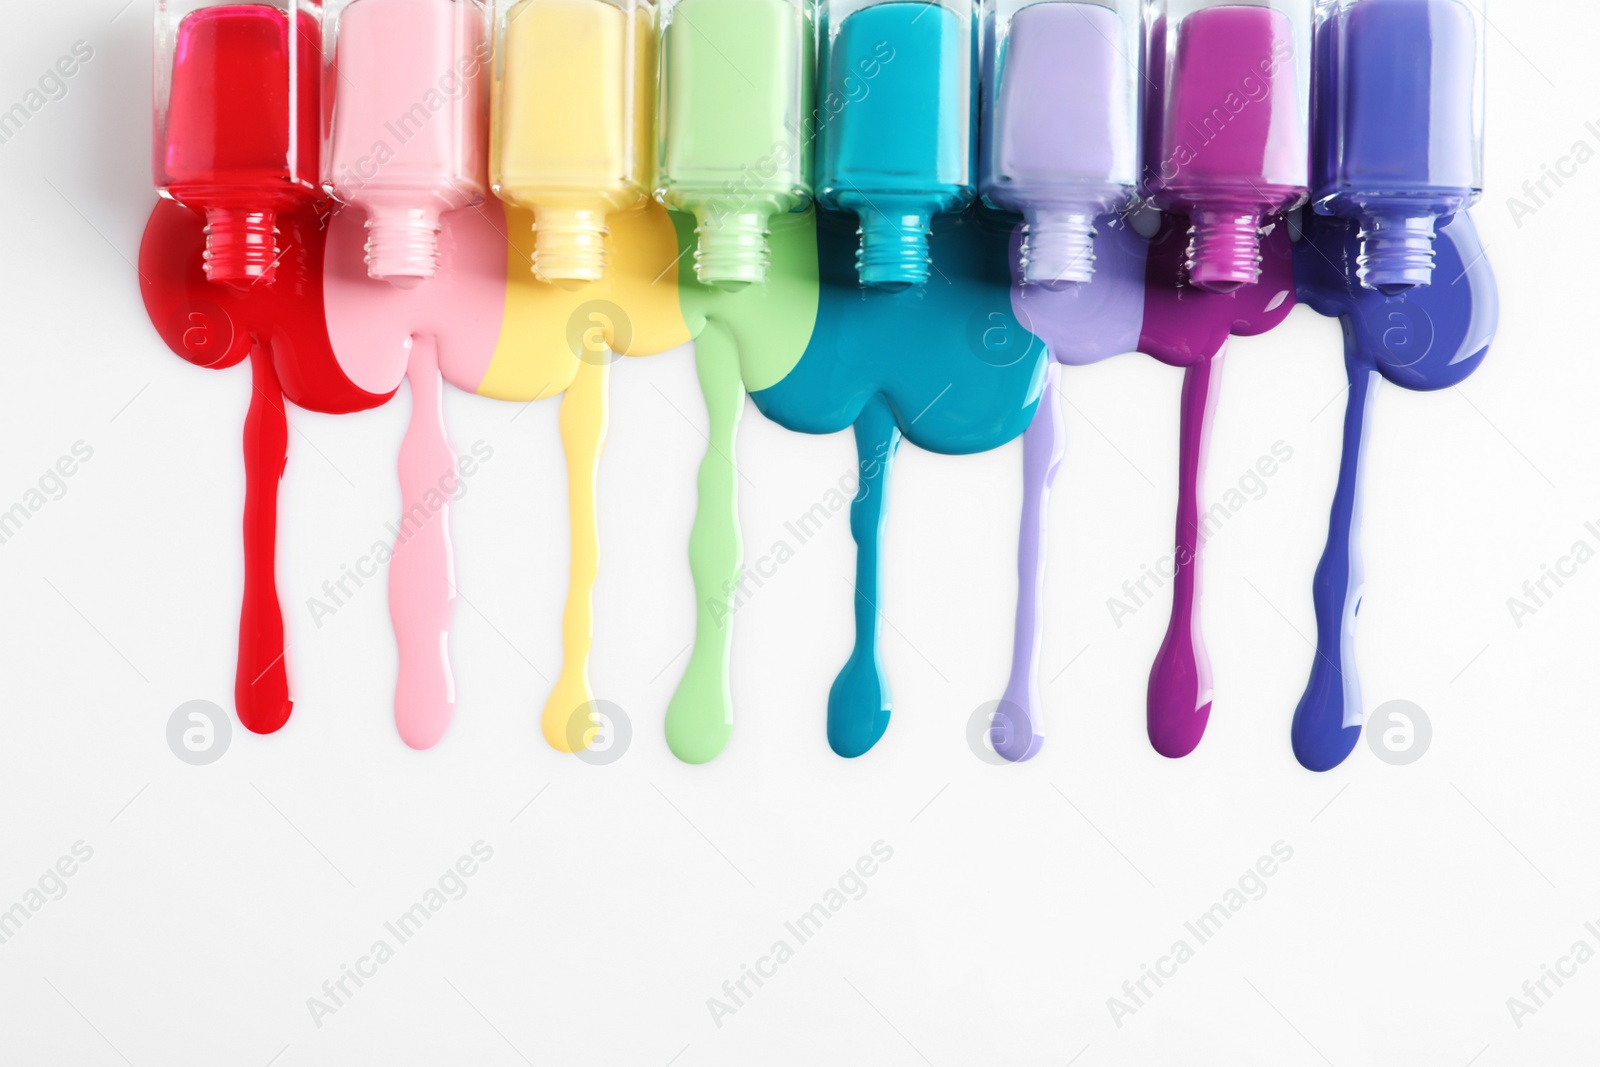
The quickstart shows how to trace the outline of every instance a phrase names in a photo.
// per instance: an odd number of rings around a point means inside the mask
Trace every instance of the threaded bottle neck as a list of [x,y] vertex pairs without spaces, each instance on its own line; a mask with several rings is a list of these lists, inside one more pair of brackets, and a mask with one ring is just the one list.
[[415,288],[438,273],[440,216],[437,211],[424,208],[397,209],[374,207],[368,213],[366,256],[369,276],[404,289]]
[[576,290],[603,277],[608,257],[606,239],[609,233],[604,212],[590,209],[556,209],[536,208],[534,228],[535,243],[532,270],[539,279],[562,289]]
[[1258,282],[1261,272],[1260,217],[1251,211],[1224,209],[1226,210],[1192,212],[1188,264],[1190,282],[1201,289],[1224,294]]
[[713,206],[696,212],[698,245],[696,255],[696,273],[699,281],[731,293],[766,280],[770,264],[770,253],[767,242],[768,218],[762,212],[722,211]]
[[872,208],[865,208],[860,216],[860,245],[857,257],[859,281],[866,286],[898,291],[925,284],[930,274],[929,218],[927,214],[900,212],[886,214]]
[[1055,291],[1060,291],[1092,280],[1095,262],[1094,241],[1096,235],[1095,214],[1069,210],[1042,210],[1028,215],[1022,242],[1022,267],[1024,283]]
[[1432,216],[1410,217],[1385,215],[1371,218],[1364,223],[1360,232],[1359,277],[1362,285],[1391,296],[1431,283],[1435,265],[1435,220]]
[[212,207],[206,214],[204,268],[208,281],[246,289],[260,281],[271,282],[278,257],[276,216],[274,212]]

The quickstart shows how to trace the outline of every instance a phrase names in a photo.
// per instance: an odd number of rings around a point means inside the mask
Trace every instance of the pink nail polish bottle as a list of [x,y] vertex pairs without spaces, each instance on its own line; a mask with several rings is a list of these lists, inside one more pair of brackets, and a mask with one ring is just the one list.
[[326,53],[330,58],[323,89],[332,102],[323,184],[330,195],[367,213],[367,263],[369,275],[405,289],[419,285],[437,273],[441,214],[483,201],[487,191],[487,130],[489,51],[489,8],[480,0],[334,0],[326,6]]
[[1261,270],[1260,231],[1266,219],[1307,202],[1310,182],[1309,132],[1312,0],[1157,0],[1152,17],[1148,67],[1154,82],[1149,119],[1150,137],[1146,162],[1146,191],[1158,207],[1190,219],[1189,281],[1204,290],[1226,293],[1257,281]]
[[242,288],[271,279],[278,256],[278,216],[301,209],[319,199],[321,27],[319,5],[305,0],[274,0],[252,3],[220,3],[197,0],[157,0],[154,171],[160,193],[205,216],[206,222],[205,272],[210,281]]

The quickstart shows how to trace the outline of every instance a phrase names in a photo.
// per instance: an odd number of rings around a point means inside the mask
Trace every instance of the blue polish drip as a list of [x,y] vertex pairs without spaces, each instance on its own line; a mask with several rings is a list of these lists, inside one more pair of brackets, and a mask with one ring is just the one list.
[[1359,541],[1363,447],[1380,378],[1411,390],[1428,391],[1452,387],[1474,372],[1485,357],[1498,325],[1498,298],[1494,277],[1471,218],[1464,212],[1445,221],[1439,229],[1435,283],[1393,296],[1360,285],[1360,227],[1344,220],[1306,215],[1306,238],[1294,249],[1298,299],[1323,315],[1340,318],[1344,330],[1346,367],[1350,382],[1339,480],[1331,510],[1328,540],[1312,586],[1317,628],[1316,651],[1308,684],[1295,712],[1290,738],[1298,761],[1312,771],[1327,771],[1343,763],[1358,743],[1364,718],[1353,650],[1355,626],[1362,593]]

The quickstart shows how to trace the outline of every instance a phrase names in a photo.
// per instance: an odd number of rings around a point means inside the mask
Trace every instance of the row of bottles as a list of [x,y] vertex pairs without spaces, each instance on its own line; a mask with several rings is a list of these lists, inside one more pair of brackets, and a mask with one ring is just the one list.
[[1056,289],[1091,279],[1097,226],[1144,201],[1191,221],[1190,282],[1223,293],[1258,279],[1263,219],[1305,204],[1361,225],[1363,284],[1392,293],[1431,281],[1435,222],[1475,202],[1481,190],[1483,13],[1463,0],[1151,0],[1147,16],[1138,0],[817,0],[770,0],[559,0],[514,0],[494,22],[484,0],[268,0],[253,3],[158,0],[156,173],[162,192],[207,216],[207,276],[242,286],[269,276],[278,254],[275,217],[327,194],[368,214],[370,273],[399,285],[417,285],[435,273],[440,214],[495,196],[534,213],[533,271],[544,281],[573,289],[604,276],[608,217],[655,199],[696,219],[698,278],[731,289],[765,279],[769,220],[812,204],[859,217],[861,283],[894,290],[927,281],[932,218],[983,202],[1024,217],[1023,279]]

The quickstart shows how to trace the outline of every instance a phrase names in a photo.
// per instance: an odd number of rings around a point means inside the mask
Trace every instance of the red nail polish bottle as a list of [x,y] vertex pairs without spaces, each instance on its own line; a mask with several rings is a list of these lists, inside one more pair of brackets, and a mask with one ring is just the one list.
[[158,0],[155,118],[155,176],[161,193],[206,216],[206,274],[211,281],[243,288],[270,278],[280,254],[277,217],[307,206],[319,196],[321,33],[319,4],[305,0],[265,0],[255,3],[219,3],[202,0]]

